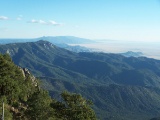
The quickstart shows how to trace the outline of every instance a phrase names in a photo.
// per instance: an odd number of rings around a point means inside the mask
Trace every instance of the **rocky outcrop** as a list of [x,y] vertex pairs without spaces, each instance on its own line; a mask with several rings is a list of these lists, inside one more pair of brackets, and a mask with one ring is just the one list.
[[38,87],[38,83],[35,76],[33,76],[27,68],[23,68],[19,67],[19,68],[22,72],[24,79],[24,80],[28,80],[28,77],[30,81],[31,80],[33,85],[36,87]]

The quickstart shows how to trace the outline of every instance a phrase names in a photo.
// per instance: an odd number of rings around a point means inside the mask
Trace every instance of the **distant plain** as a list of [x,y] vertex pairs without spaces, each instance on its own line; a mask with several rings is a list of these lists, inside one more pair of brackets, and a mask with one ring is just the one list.
[[142,52],[143,54],[143,56],[150,58],[159,59],[160,61],[160,42],[141,41],[130,41],[114,40],[97,40],[96,43],[82,44],[69,44],[73,46],[76,45],[78,45],[93,49],[95,51],[110,53],[123,53],[129,51],[138,52]]

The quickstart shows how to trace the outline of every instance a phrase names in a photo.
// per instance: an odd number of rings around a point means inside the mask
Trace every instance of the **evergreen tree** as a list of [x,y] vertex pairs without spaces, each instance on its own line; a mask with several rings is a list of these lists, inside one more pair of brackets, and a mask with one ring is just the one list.
[[36,92],[29,98],[29,99],[27,103],[28,103],[28,108],[26,112],[26,116],[27,115],[29,119],[38,120],[46,120],[50,119],[50,120],[55,118],[54,116],[54,112],[53,108],[50,107],[50,104],[52,100],[49,95],[48,92],[44,91],[45,90],[41,90]]
[[96,120],[96,116],[94,112],[91,107],[92,103],[91,101],[84,99],[81,95],[77,94],[71,94],[67,92],[63,92],[61,95],[63,99],[63,101],[62,102],[54,101],[53,100],[52,106],[56,111],[56,113],[57,117],[61,118],[65,120]]
[[23,76],[22,70],[12,62],[12,60],[8,54],[4,54],[4,55],[0,54],[0,101],[5,101],[5,119],[8,120],[22,120],[20,119],[27,120],[96,120],[96,117],[94,112],[91,107],[92,103],[88,100],[84,99],[81,95],[77,94],[71,94],[67,92],[63,92],[61,95],[63,100],[62,102],[57,101],[51,98],[47,92],[41,89],[37,86],[33,82],[32,76],[28,75],[29,76]]
[[0,95],[4,96],[4,95],[6,96],[8,101],[11,102],[14,100],[17,100],[22,89],[21,90],[21,86],[24,80],[24,78],[21,71],[20,71],[18,67],[14,65],[15,64],[11,61],[11,57],[10,59],[7,55],[0,55]]

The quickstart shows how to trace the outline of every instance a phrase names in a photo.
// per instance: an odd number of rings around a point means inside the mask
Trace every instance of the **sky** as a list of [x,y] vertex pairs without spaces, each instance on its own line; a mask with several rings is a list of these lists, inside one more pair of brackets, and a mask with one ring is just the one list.
[[0,38],[34,38],[44,36],[73,36],[92,39],[107,39],[111,40],[144,41],[160,41],[160,0],[0,0]]

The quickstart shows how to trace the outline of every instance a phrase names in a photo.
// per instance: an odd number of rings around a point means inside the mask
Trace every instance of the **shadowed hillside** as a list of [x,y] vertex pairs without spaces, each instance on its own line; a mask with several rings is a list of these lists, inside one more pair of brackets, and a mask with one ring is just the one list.
[[160,88],[159,90],[160,82],[160,61],[143,57],[136,58],[132,57],[125,57],[121,55],[116,54],[96,53],[75,53],[58,47],[46,41],[39,41],[37,42],[20,43],[14,44],[0,45],[0,51],[3,53],[9,53],[16,64],[22,67],[28,68],[33,74],[41,79],[43,84],[42,87],[49,91],[50,95],[53,97],[59,98],[59,93],[64,90],[67,90],[73,92],[80,93],[93,101],[95,105],[94,108],[96,111],[99,118],[103,119],[118,120],[116,119],[125,120],[133,120],[135,119],[140,120],[144,120],[152,118],[158,116],[160,113]]

